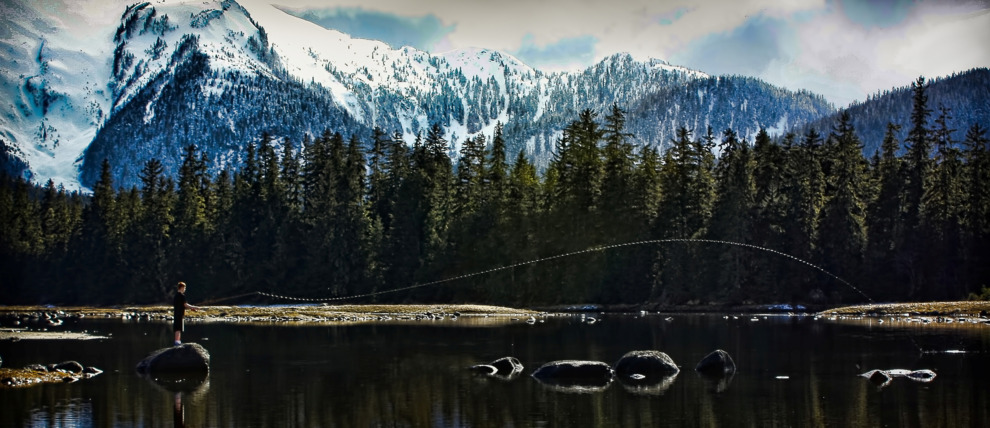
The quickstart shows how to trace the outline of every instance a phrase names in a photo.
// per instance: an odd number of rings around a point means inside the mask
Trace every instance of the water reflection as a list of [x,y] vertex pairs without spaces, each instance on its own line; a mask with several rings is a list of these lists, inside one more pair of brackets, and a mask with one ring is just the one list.
[[184,407],[182,401],[182,392],[175,392],[174,395],[173,422],[173,426],[176,428],[185,428],[185,422]]
[[[748,318],[675,314],[670,322],[659,316],[631,317],[608,314],[592,325],[566,316],[530,325],[523,320],[494,327],[459,326],[459,321],[380,323],[351,326],[311,326],[200,324],[191,334],[204,336],[214,365],[208,376],[198,380],[138,377],[133,366],[172,333],[164,323],[85,322],[71,328],[93,331],[112,339],[74,343],[40,341],[0,342],[4,366],[21,366],[40,361],[80,360],[105,368],[105,374],[73,384],[14,390],[0,389],[0,427],[21,427],[74,425],[102,427],[127,426],[162,427],[172,425],[243,427],[282,426],[319,427],[402,426],[989,426],[990,391],[982,384],[990,375],[984,356],[990,353],[990,330],[911,330],[912,337],[925,344],[943,344],[942,349],[967,349],[967,354],[919,354],[904,331],[783,317],[750,322]],[[687,373],[647,383],[618,377],[604,384],[544,385],[529,375],[543,364],[564,359],[612,362],[634,349],[662,350],[687,371],[713,349],[725,349],[739,364],[735,375],[713,378]],[[927,384],[897,379],[881,390],[858,374],[868,368],[932,369],[939,376]],[[508,355],[517,358],[526,369],[511,377],[478,376],[466,368]]]
[[699,371],[698,375],[705,384],[708,391],[718,393],[724,393],[729,387],[735,374],[734,372],[722,374],[703,373]]
[[658,378],[644,378],[639,380],[631,378],[619,378],[619,381],[625,390],[631,393],[638,395],[659,396],[664,394],[674,383],[678,375],[676,373],[671,375],[661,376]]
[[194,402],[203,401],[210,389],[209,374],[202,372],[194,373],[171,373],[139,374],[146,382],[152,385],[165,396],[171,396],[173,404],[173,427],[185,427],[185,408],[183,397]]

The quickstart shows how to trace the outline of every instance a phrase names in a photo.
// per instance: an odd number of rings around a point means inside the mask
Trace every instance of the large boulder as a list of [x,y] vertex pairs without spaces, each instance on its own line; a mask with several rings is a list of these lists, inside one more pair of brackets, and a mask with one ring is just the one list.
[[546,363],[533,372],[532,376],[541,382],[554,385],[569,386],[606,386],[612,381],[614,373],[611,367],[607,363],[596,361],[563,360]]
[[703,358],[697,365],[695,369],[699,373],[716,376],[723,376],[735,373],[736,367],[733,360],[727,352],[719,349],[714,351]]
[[155,373],[205,373],[209,372],[210,355],[203,347],[195,343],[186,343],[175,347],[159,349],[148,356],[136,365],[136,370],[140,373],[148,374]]
[[664,352],[653,350],[638,350],[636,351],[631,351],[622,356],[615,364],[613,368],[615,373],[620,379],[629,380],[645,381],[647,383],[651,383],[662,378],[679,373],[679,369],[673,360]]

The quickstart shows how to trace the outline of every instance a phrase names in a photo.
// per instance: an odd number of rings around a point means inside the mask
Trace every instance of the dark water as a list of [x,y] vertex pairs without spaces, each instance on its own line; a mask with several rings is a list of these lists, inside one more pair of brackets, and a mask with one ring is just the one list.
[[[594,315],[602,320],[592,326],[568,315],[529,325],[522,321],[491,323],[468,319],[340,326],[304,326],[189,323],[185,339],[202,344],[212,355],[210,376],[193,391],[177,394],[134,373],[134,365],[151,351],[169,344],[171,333],[167,323],[90,320],[67,322],[61,329],[110,335],[110,339],[82,341],[1,341],[0,352],[5,367],[74,360],[106,370],[101,376],[71,384],[37,386],[24,389],[0,389],[0,427],[156,427],[183,424],[193,427],[391,427],[616,426],[789,427],[818,426],[851,427],[961,427],[990,425],[990,327],[891,327],[873,322],[846,322],[804,317],[768,317],[708,315]],[[615,380],[602,390],[578,392],[543,385],[528,375],[543,362],[564,359],[598,360],[612,364],[629,350],[664,350],[683,369],[668,385],[634,388]],[[692,369],[701,358],[717,348],[730,352],[740,370],[720,383],[700,376]],[[938,376],[928,384],[898,378],[883,388],[857,375],[869,369],[934,369]],[[508,381],[471,374],[466,367],[513,355],[527,367],[521,376]],[[919,353],[923,350],[960,352]]]

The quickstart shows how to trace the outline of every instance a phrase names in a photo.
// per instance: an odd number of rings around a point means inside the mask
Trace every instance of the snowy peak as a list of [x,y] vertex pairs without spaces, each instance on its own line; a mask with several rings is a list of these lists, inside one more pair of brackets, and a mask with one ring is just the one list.
[[[704,124],[715,114],[759,124],[779,122],[779,117],[762,117],[759,110],[727,114],[715,110],[748,105],[744,99],[712,104],[721,89],[708,75],[656,59],[637,60],[627,53],[613,55],[582,71],[544,73],[503,52],[475,48],[433,54],[406,47],[395,49],[382,42],[356,38],[302,19],[264,1],[204,0],[159,0],[122,6],[98,0],[52,0],[41,4],[28,0],[14,0],[0,4],[5,33],[0,33],[0,93],[10,102],[9,113],[0,118],[0,160],[10,156],[27,163],[27,171],[16,169],[41,184],[50,177],[72,189],[93,184],[103,158],[116,165],[115,178],[123,186],[135,185],[141,165],[152,157],[161,161],[170,175],[179,161],[184,146],[195,144],[219,165],[236,164],[243,148],[263,133],[300,142],[329,130],[364,139],[374,126],[411,142],[433,124],[442,126],[454,157],[464,139],[492,134],[497,123],[504,124],[509,151],[523,150],[540,166],[550,159],[561,130],[583,108],[603,112],[615,103],[630,111],[629,123],[643,144],[664,145],[675,126]],[[682,99],[705,106],[665,105],[662,100]],[[778,93],[767,103],[790,103]],[[774,106],[772,116],[792,108]],[[691,97],[681,97],[691,84]],[[790,114],[793,119],[815,113]]]
[[710,77],[708,74],[682,66],[672,65],[662,59],[650,58],[642,61],[635,59],[630,53],[618,53],[605,58],[592,68],[616,70],[617,69],[634,67],[639,68],[643,68],[651,72],[667,72],[681,74],[688,77],[695,78],[706,78]]
[[153,6],[147,2],[128,6],[122,15],[113,38],[115,45],[112,61],[112,73],[110,84],[115,112],[160,74],[169,72],[196,51],[208,56],[211,69],[218,72],[235,71],[272,75],[278,58],[271,52],[266,32],[253,21],[247,11],[233,0],[226,0],[189,4],[184,3]]

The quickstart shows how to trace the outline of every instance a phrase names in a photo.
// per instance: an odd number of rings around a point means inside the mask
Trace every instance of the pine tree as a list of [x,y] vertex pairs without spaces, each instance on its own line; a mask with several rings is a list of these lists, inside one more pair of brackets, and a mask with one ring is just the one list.
[[[792,134],[784,135],[783,146],[785,159],[782,171],[782,191],[786,206],[786,214],[782,226],[784,233],[780,248],[785,252],[802,260],[815,261],[819,258],[819,240],[818,229],[822,210],[825,203],[826,180],[824,168],[826,154],[821,135],[813,128],[809,128],[799,144],[793,144],[796,137]],[[803,266],[793,263],[781,264],[781,281],[784,286],[782,298],[794,299],[806,299],[816,290],[820,281]]]
[[[710,129],[701,140],[692,140],[691,133],[687,128],[682,127],[677,130],[677,137],[665,154],[660,176],[662,192],[655,235],[664,238],[698,238],[704,236],[709,221],[714,200],[713,157],[711,150],[715,142]],[[664,247],[662,253],[662,294],[659,300],[680,303],[695,295],[689,287],[698,285],[702,271],[694,269],[691,261],[699,259],[699,250],[693,246]]]
[[122,280],[118,262],[124,253],[123,242],[124,230],[117,214],[116,203],[117,196],[109,161],[104,159],[102,163],[99,178],[93,187],[93,193],[89,203],[83,210],[83,222],[79,240],[69,258],[74,261],[70,269],[69,280],[63,297],[66,301],[99,303],[106,300],[98,298],[103,291],[98,285],[112,284],[120,288]]
[[899,268],[904,262],[896,260],[901,251],[899,245],[904,242],[904,228],[902,215],[903,175],[904,171],[902,159],[897,156],[897,151],[900,145],[896,136],[900,126],[888,123],[879,158],[874,174],[878,187],[877,195],[867,208],[868,232],[867,260],[872,272],[874,291],[877,295],[889,298],[904,298],[905,294],[896,288],[904,283],[903,270]]
[[964,188],[967,189],[962,221],[966,231],[963,240],[962,260],[965,264],[966,282],[970,293],[981,293],[985,287],[990,287],[990,225],[990,151],[988,147],[990,140],[986,135],[986,130],[981,124],[974,124],[967,131],[964,143]]
[[[789,202],[784,191],[783,173],[787,160],[783,148],[772,141],[764,128],[755,137],[753,148],[754,164],[753,180],[756,191],[753,214],[753,233],[751,238],[754,245],[773,249],[780,248],[786,240],[787,207]],[[785,298],[790,296],[789,284],[783,282],[781,272],[786,270],[784,260],[762,256],[754,258],[754,276],[749,290],[743,290],[743,295],[747,298],[767,297],[777,299]]]
[[923,196],[931,185],[933,166],[931,157],[932,147],[928,119],[931,112],[928,106],[927,85],[924,77],[920,77],[912,83],[913,99],[913,106],[910,118],[910,128],[905,142],[908,145],[904,163],[905,171],[904,204],[903,208],[905,241],[900,247],[903,255],[898,257],[908,261],[903,265],[908,271],[908,298],[915,298],[927,286],[923,248],[926,244],[923,239],[927,234],[922,224],[923,208]]
[[[865,171],[865,160],[862,156],[862,144],[855,132],[848,111],[843,110],[840,114],[838,123],[829,138],[829,144],[834,145],[831,173],[828,177],[828,188],[835,190],[826,196],[826,201],[823,207],[818,233],[824,265],[827,270],[845,278],[851,278],[855,283],[862,268],[864,251],[866,243],[864,190],[862,186],[868,182]],[[831,295],[838,295],[848,291],[844,288],[839,288],[830,282]],[[866,296],[858,295],[850,298],[862,300]]]
[[962,220],[965,200],[963,185],[961,155],[951,137],[954,130],[948,128],[949,110],[942,107],[935,123],[936,127],[932,134],[936,153],[931,185],[925,189],[922,199],[924,229],[927,233],[929,251],[926,251],[926,261],[930,267],[926,269],[930,275],[929,280],[933,285],[929,286],[929,296],[942,300],[966,294],[960,285],[959,270],[955,263],[960,257],[961,235],[960,224]]
[[[511,263],[535,259],[538,255],[540,221],[542,210],[540,184],[536,167],[528,161],[524,151],[519,150],[508,177],[508,192],[506,202],[507,219],[505,223],[506,231],[506,245],[507,253],[512,255]],[[556,296],[552,295],[548,296],[546,287],[539,286],[537,271],[543,267],[528,265],[511,270],[506,290],[499,290],[503,294],[514,296],[514,303],[529,302],[545,302],[554,301]]]
[[[568,125],[558,143],[558,152],[550,167],[554,172],[549,198],[551,202],[549,216],[552,229],[546,230],[551,252],[562,253],[602,244],[602,232],[598,215],[600,200],[603,167],[600,144],[604,134],[591,110],[586,109],[580,113],[578,118]],[[560,298],[572,301],[583,301],[594,297],[602,285],[603,259],[600,254],[590,254],[561,272],[561,277],[549,279],[560,284],[564,287],[559,294]]]
[[[601,200],[598,213],[603,235],[603,243],[623,243],[633,240],[647,229],[649,219],[636,210],[636,206],[633,202],[635,162],[634,146],[628,141],[633,135],[625,130],[625,112],[613,103],[610,113],[604,118],[603,137],[605,144],[602,153],[604,157]],[[602,294],[599,298],[610,303],[623,301],[637,294],[637,290],[645,279],[641,270],[634,264],[640,261],[638,248],[606,253],[605,276]]]
[[140,179],[142,183],[141,196],[143,214],[137,227],[137,252],[141,271],[132,289],[125,293],[128,301],[167,301],[173,284],[168,269],[167,251],[169,247],[174,219],[173,209],[174,197],[173,180],[164,175],[164,167],[158,159],[152,159],[146,162],[140,174]]
[[[752,231],[751,216],[754,207],[755,189],[753,179],[753,163],[752,152],[746,141],[740,141],[736,133],[730,129],[725,129],[720,148],[721,155],[714,172],[717,189],[717,198],[713,207],[712,219],[707,232],[707,239],[744,243],[749,242]],[[734,246],[714,247],[712,253],[717,260],[716,268],[710,270],[714,277],[708,279],[709,290],[700,290],[720,294],[732,300],[738,300],[744,283],[751,274],[751,269],[748,262],[749,254],[742,248]]]

